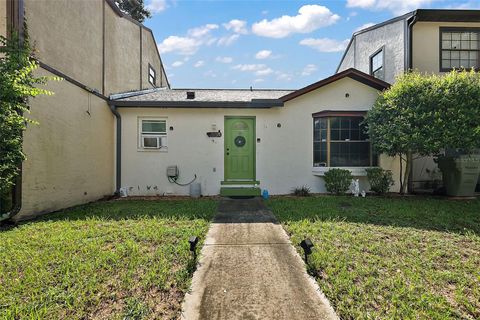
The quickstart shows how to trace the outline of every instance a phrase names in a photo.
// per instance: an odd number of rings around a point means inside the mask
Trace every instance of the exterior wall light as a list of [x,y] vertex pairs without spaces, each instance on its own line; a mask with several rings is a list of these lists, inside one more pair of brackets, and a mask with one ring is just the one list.
[[300,245],[304,251],[305,262],[308,266],[308,254],[309,256],[312,252],[312,249],[314,246],[311,240],[307,238],[301,241]]

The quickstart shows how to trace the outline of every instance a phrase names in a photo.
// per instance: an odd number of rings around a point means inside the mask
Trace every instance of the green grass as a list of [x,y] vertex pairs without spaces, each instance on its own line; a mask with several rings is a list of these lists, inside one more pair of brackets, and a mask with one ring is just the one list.
[[272,198],[267,203],[290,235],[294,243],[298,243],[305,237],[311,238],[315,245],[314,252],[310,257],[309,272],[316,277],[319,285],[342,319],[480,319],[480,200],[464,201],[451,201],[443,199],[409,197],[403,198],[387,198],[373,197],[361,198],[324,196],[305,198]]
[[41,220],[32,221],[11,229],[0,230],[0,319],[170,319],[178,316],[184,294],[188,288],[194,266],[192,262],[187,240],[189,236],[196,235],[204,239],[210,221],[216,211],[217,201],[206,200],[123,201],[101,202],[78,207],[45,216]]

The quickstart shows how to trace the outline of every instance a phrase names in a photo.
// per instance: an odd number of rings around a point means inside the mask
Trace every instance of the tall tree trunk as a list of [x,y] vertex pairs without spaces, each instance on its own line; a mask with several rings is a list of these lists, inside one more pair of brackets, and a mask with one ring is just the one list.
[[403,161],[401,153],[399,156],[400,166],[400,172],[399,176],[400,184],[400,193],[402,193],[403,187]]
[[401,194],[405,194],[406,193],[406,189],[408,185],[408,181],[410,174],[411,168],[412,154],[409,150],[406,155],[406,161],[405,170],[403,178],[403,182],[401,188]]

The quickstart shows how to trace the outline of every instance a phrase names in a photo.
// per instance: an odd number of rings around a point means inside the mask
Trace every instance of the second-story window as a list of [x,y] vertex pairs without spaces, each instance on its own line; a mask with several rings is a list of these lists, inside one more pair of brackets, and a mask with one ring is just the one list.
[[156,72],[154,68],[150,65],[149,64],[148,71],[148,76],[149,82],[152,86],[156,87]]
[[371,56],[370,57],[370,74],[376,78],[383,80],[384,80],[384,49],[383,47],[378,50]]
[[449,71],[456,68],[464,68],[468,69],[473,68],[478,69],[480,66],[479,62],[480,50],[480,28],[440,28],[441,37],[440,50],[441,58],[440,71]]

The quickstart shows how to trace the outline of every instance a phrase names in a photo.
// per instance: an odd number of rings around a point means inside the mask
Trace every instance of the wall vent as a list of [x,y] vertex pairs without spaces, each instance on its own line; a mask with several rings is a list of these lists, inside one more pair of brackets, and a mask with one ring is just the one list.
[[195,92],[193,91],[187,91],[187,99],[195,99]]

